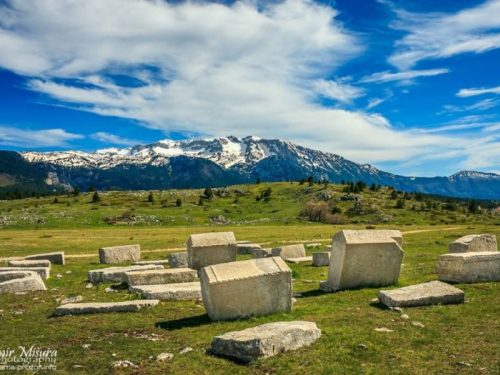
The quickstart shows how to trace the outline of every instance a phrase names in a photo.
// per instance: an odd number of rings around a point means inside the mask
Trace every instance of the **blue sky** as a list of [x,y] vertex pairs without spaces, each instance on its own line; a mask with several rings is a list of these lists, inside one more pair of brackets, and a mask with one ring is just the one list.
[[305,0],[265,1],[172,2],[137,0],[34,1],[5,0],[0,2],[0,146],[4,149],[41,151],[75,149],[90,151],[107,147],[121,147],[160,140],[235,135],[287,139],[306,146],[327,151],[398,174],[427,176],[451,174],[461,170],[500,172],[500,0],[481,1],[423,0],[418,1],[360,0],[319,1]]

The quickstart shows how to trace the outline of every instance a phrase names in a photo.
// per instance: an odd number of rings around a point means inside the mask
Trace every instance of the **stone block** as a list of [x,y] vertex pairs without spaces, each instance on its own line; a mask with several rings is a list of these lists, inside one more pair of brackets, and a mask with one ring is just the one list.
[[305,249],[303,244],[298,244],[294,245],[291,245],[274,248],[272,250],[272,256],[274,257],[279,256],[284,259],[293,258],[299,258],[306,257],[306,254]]
[[313,322],[301,321],[291,321],[289,322],[279,322],[266,324],[255,327],[228,333],[213,338],[211,345],[211,352],[216,355],[227,357],[235,358],[241,361],[247,362],[276,355],[290,350],[294,350],[309,345],[320,338],[321,332]]
[[257,244],[237,244],[237,254],[242,255],[251,255],[253,254],[253,250],[257,250],[261,249],[261,246]]
[[438,281],[429,282],[391,290],[383,290],[379,292],[378,297],[379,301],[388,307],[411,307],[432,305],[459,304],[464,303],[465,299],[465,293],[461,290],[448,284]]
[[48,267],[1,267],[0,269],[0,273],[14,271],[32,271],[37,273],[42,279],[42,280],[46,280],[49,279],[50,275],[50,268]]
[[313,259],[313,257],[311,256],[304,256],[306,257],[294,258],[289,258],[285,259],[286,261],[286,262],[294,264],[305,263],[311,263]]
[[342,230],[333,237],[328,279],[326,282],[320,283],[320,289],[328,292],[365,287],[376,287],[392,285],[397,283],[399,276],[404,253],[399,244],[403,242],[399,231],[375,230]]
[[262,249],[254,249],[252,253],[254,259],[264,258],[272,256],[270,249],[264,249],[260,248]]
[[140,260],[141,254],[140,245],[137,244],[133,245],[127,245],[99,248],[99,255],[100,263],[104,264],[108,264],[130,262],[135,262]]
[[200,276],[204,306],[209,316],[214,321],[235,319],[244,317],[264,315],[279,312],[290,312],[292,307],[292,283],[291,270],[280,257],[276,257],[257,259],[214,265],[203,268],[200,272]]
[[447,282],[465,283],[490,282],[500,281],[500,252],[474,252],[464,253],[446,254],[439,257],[436,269],[439,280]]
[[497,252],[498,250],[496,236],[489,234],[475,234],[462,237],[453,242],[449,244],[449,253],[458,253],[481,252]]
[[144,299],[155,299],[163,301],[175,301],[194,300],[198,300],[202,298],[200,282],[192,282],[188,283],[169,284],[157,285],[152,285],[134,286],[129,288],[131,293],[140,293]]
[[237,246],[235,237],[233,232],[215,232],[213,233],[196,234],[190,236],[188,242],[188,267],[192,269],[199,270],[205,267],[216,264],[232,262],[236,261],[237,251]]
[[177,253],[172,253],[167,256],[169,263],[170,268],[186,268],[188,265],[188,259],[187,252],[179,252]]
[[186,268],[176,268],[174,269],[153,270],[143,271],[132,271],[126,273],[126,282],[129,286],[146,285],[158,285],[170,283],[176,283],[193,282],[197,280],[197,271]]
[[45,291],[46,289],[45,285],[43,281],[37,272],[22,270],[16,270],[14,271],[8,271],[0,273],[0,294],[7,293],[21,293],[33,291]]
[[51,262],[48,260],[10,260],[7,265],[10,267],[24,268],[29,267],[42,267],[51,268]]
[[65,253],[63,252],[54,252],[50,253],[38,254],[25,257],[25,260],[48,260],[53,264],[65,265]]
[[96,270],[92,270],[88,272],[88,281],[93,284],[106,283],[122,283],[126,282],[126,273],[136,271],[161,270],[165,268],[161,265],[147,265],[143,266],[114,267],[103,268]]
[[241,241],[237,241],[238,246],[240,244],[251,244],[251,241],[245,240],[239,240]]
[[312,265],[316,267],[327,266],[329,266],[330,257],[331,253],[327,251],[323,252],[317,252],[312,254]]
[[143,261],[133,262],[132,265],[161,265],[166,266],[164,265],[169,265],[169,261],[165,259],[166,260],[155,260]]
[[157,306],[159,302],[158,300],[137,300],[133,301],[118,302],[104,303],[73,303],[62,305],[56,308],[55,315],[58,316],[70,315],[102,313],[125,312],[135,312],[145,308]]

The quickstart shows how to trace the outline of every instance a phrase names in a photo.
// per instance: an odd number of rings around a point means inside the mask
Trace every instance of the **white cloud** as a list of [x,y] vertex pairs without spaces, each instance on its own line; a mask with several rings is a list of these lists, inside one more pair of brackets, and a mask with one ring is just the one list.
[[385,101],[386,101],[386,98],[371,98],[368,100],[367,109],[375,108],[373,107],[375,107],[379,105]]
[[449,73],[449,69],[430,69],[428,70],[411,70],[409,71],[392,73],[388,71],[380,72],[365,77],[360,80],[361,83],[380,83],[394,81],[403,81],[410,82],[414,79],[420,77],[426,77],[439,75]]
[[0,126],[0,144],[6,146],[10,146],[26,148],[60,147],[68,147],[68,142],[72,140],[81,139],[85,137],[81,135],[69,133],[64,130],[60,129],[32,130],[26,130],[10,127]]
[[462,112],[475,111],[484,111],[495,107],[500,104],[500,100],[496,100],[488,98],[466,106],[448,105],[444,105],[442,110],[437,114],[442,114]]
[[467,97],[481,95],[490,93],[495,94],[500,94],[500,86],[496,87],[490,88],[481,88],[461,89],[456,95],[456,96],[461,97]]
[[489,0],[475,7],[462,10],[453,14],[435,13],[412,13],[393,7],[399,19],[391,24],[395,28],[409,33],[397,42],[395,52],[389,59],[390,63],[402,70],[409,70],[419,61],[427,59],[436,59],[445,58],[464,53],[483,53],[500,47],[500,34],[498,30],[500,26],[500,0]]
[[118,145],[122,145],[131,146],[143,143],[143,142],[136,140],[124,138],[116,135],[104,132],[97,132],[89,136],[93,139],[101,142],[113,144]]
[[364,89],[353,86],[348,84],[341,81],[323,80],[318,80],[313,83],[313,89],[318,93],[323,96],[327,98],[334,99],[344,103],[351,103],[355,99],[360,97],[364,95]]

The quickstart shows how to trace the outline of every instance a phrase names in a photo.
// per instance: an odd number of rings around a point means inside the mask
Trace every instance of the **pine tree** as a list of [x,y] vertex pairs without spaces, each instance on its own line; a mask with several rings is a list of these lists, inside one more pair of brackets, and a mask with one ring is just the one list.
[[177,207],[181,207],[182,205],[182,201],[179,197],[176,201],[176,205]]
[[211,187],[206,187],[208,188],[205,188],[203,195],[206,199],[212,199],[214,195],[212,190]]
[[314,178],[311,176],[309,176],[307,180],[307,181],[309,185],[309,186],[313,186],[314,184]]
[[198,205],[201,206],[205,203],[204,202],[202,198],[199,198]]
[[262,182],[260,178],[257,178],[256,183],[257,184],[261,184]]
[[99,202],[101,199],[97,191],[95,191],[92,197],[92,202],[95,203]]
[[53,201],[53,204],[58,204],[59,202],[58,197],[56,196]]
[[149,202],[154,204],[155,200],[153,193],[154,192],[150,192],[148,196],[148,202]]

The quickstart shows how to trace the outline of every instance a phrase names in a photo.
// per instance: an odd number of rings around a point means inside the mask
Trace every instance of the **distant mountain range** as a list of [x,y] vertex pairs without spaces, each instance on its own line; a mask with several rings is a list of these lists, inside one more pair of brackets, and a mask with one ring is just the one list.
[[470,171],[463,171],[448,177],[406,177],[385,172],[366,164],[358,164],[335,154],[309,149],[288,141],[276,139],[263,139],[252,136],[241,138],[231,137],[177,141],[166,140],[147,145],[139,145],[123,149],[109,148],[90,153],[75,151],[53,152],[26,152],[0,151],[0,188],[7,189],[19,188],[39,191],[62,190],[71,190],[76,187],[86,191],[91,185],[97,189],[140,190],[217,186],[256,182],[257,177],[263,181],[297,180],[312,175],[315,179],[328,180],[332,182],[361,180],[369,184],[374,183],[393,186],[399,190],[408,191],[419,191],[432,194],[483,199],[500,199],[500,175]]

